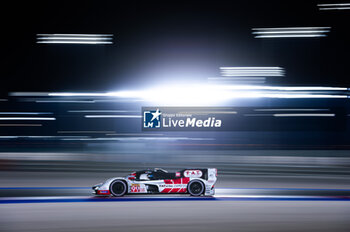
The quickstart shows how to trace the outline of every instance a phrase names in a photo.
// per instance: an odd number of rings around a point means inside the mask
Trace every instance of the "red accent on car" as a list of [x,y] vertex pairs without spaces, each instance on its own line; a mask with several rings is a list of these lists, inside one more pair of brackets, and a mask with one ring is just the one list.
[[134,176],[129,176],[128,179],[131,180],[135,180],[136,177]]
[[129,174],[132,176],[136,176],[136,175],[135,171],[134,173]]
[[163,193],[169,193],[170,192],[172,188],[166,188],[161,191]]
[[174,188],[168,193],[177,193],[180,189],[181,188]]
[[108,190],[97,190],[97,194],[100,195],[110,195],[110,191]]
[[182,183],[184,184],[188,184],[190,180],[190,178],[189,177],[186,177],[182,178]]
[[173,180],[174,184],[181,184],[182,182],[182,178],[178,178],[180,179],[175,179]]
[[190,180],[190,178],[188,177],[183,177],[185,178],[171,179],[165,179],[164,182],[166,184],[188,184]]

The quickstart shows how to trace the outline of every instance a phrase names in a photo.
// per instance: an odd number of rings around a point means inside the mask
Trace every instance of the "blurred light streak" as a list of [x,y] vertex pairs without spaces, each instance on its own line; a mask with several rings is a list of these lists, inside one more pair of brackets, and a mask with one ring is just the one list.
[[11,92],[10,91],[9,96],[48,96],[48,93],[46,92]]
[[63,133],[61,134],[70,133],[105,133],[103,134],[109,133],[113,133],[116,131],[57,131],[57,133]]
[[263,76],[261,77],[268,76],[284,76],[284,69],[280,67],[220,67],[220,69],[221,75],[227,77],[227,76],[238,77],[256,77]]
[[86,115],[83,117],[88,118],[142,118],[142,116],[140,115]]
[[180,137],[115,137],[111,138],[82,138],[78,139],[72,138],[65,138],[60,140],[70,140],[89,141],[124,141],[143,140],[185,140],[201,140],[205,141],[210,140],[216,140],[213,138],[198,138]]
[[235,111],[188,111],[184,112],[177,112],[180,114],[237,114],[237,112]]
[[288,109],[254,109],[254,111],[328,111],[331,109],[290,109],[286,108]]
[[95,103],[95,101],[82,101],[66,100],[37,100],[34,102],[39,103]]
[[252,30],[259,30],[270,31],[277,30],[281,31],[286,30],[318,30],[331,29],[331,27],[281,27],[279,28],[252,28]]
[[[344,87],[334,87],[312,86],[269,86],[247,85],[195,85],[192,87],[198,88],[205,87],[203,88],[224,89],[247,90],[304,90],[308,90],[312,91],[316,90],[343,91],[350,91],[350,88]],[[129,97],[142,96],[142,91],[113,91],[115,92],[93,93],[94,92],[87,93],[57,92],[50,93],[46,92],[12,92],[8,95],[13,96],[60,96],[83,97],[95,97],[93,96],[104,97],[112,96],[117,97]]]
[[273,114],[274,117],[333,117],[336,115],[334,114]]
[[244,114],[244,116],[251,117],[252,117],[259,116],[257,117],[264,116],[273,116],[273,114]]
[[327,8],[319,8],[319,10],[350,10],[350,7],[329,7]]
[[104,41],[106,42],[98,41],[93,41],[95,42],[89,41],[60,41],[56,40],[58,41],[39,41],[36,43],[41,44],[97,44],[95,45],[100,44],[111,44],[114,42],[110,42]]
[[252,77],[248,76],[246,77],[208,77],[209,81],[210,79],[215,80],[263,80],[263,81],[267,79],[264,77]]
[[[348,98],[349,93],[349,89],[345,87],[308,86],[273,86],[251,85],[231,85],[189,84],[177,85],[159,86],[152,88],[147,88],[139,90],[125,90],[109,92],[92,93],[82,92],[74,92],[33,93],[36,95],[51,97],[71,97],[72,100],[61,100],[57,99],[51,100],[46,98],[38,100],[35,102],[56,103],[94,103],[98,101],[120,101],[123,99],[128,102],[133,101],[139,101],[152,102],[152,104],[163,104],[167,106],[175,105],[190,106],[199,106],[219,104],[232,99],[245,98],[318,98],[331,98],[335,99]],[[98,97],[102,100],[88,100],[90,97]],[[77,98],[83,98],[87,100],[75,100]],[[22,94],[14,93],[14,95],[24,96]]]
[[324,37],[327,35],[319,34],[302,35],[295,35],[289,34],[291,35],[261,35],[253,37],[255,38],[306,38],[310,37],[308,38],[317,37]]
[[317,5],[319,8],[319,10],[349,10],[350,8],[350,3],[334,3],[330,4],[317,4]]
[[255,28],[251,29],[253,30],[252,34],[255,35],[254,38],[296,38],[317,37],[325,37],[326,33],[330,32],[331,27],[286,27],[284,28]]
[[69,110],[66,112],[73,113],[81,113],[79,112],[84,113],[118,113],[135,112],[140,112],[140,111],[124,110]]
[[37,34],[37,43],[42,44],[113,44],[113,35],[111,34],[59,34]]
[[70,36],[87,37],[104,37],[113,36],[113,34],[60,34],[54,33],[56,34],[37,34],[37,36],[59,36],[61,37]]
[[8,101],[8,99],[0,99],[0,101]]
[[56,120],[56,118],[52,117],[0,117],[0,120]]
[[0,112],[0,115],[9,115],[7,114],[13,115],[15,114],[20,115],[37,115],[48,114],[52,114],[52,112]]
[[60,138],[58,139],[65,138],[85,138],[89,136],[0,136],[0,139],[5,139],[22,138],[27,138],[36,139],[40,138],[38,139],[49,138]]
[[98,40],[96,41],[101,40],[110,40],[113,38],[102,38],[86,37],[59,37],[55,36],[57,37],[41,37],[37,39],[48,40],[63,40],[61,39],[68,40],[89,40],[93,41]]
[[300,86],[292,87],[294,86],[257,86],[251,85],[253,86],[247,85],[229,85],[227,86],[222,86],[222,88],[226,89],[245,90],[261,90],[274,90],[293,91],[305,90],[314,91],[322,90],[329,91],[347,91],[348,89],[349,88],[343,87],[330,87],[312,86],[308,86],[304,87]]
[[258,97],[265,98],[306,98],[304,99],[311,98],[343,98],[341,99],[348,98],[348,96],[346,95],[338,95],[320,94],[259,94],[255,96],[250,96],[253,98],[260,98]]
[[252,32],[252,34],[259,34],[257,35],[262,34],[302,34],[307,33],[305,34],[312,33],[325,33],[330,31],[328,30],[298,30],[300,31],[296,30],[289,30],[287,31],[262,31]]
[[111,134],[107,134],[105,135],[112,136],[162,136],[165,134],[157,134],[151,133],[153,134],[145,133],[115,133]]
[[0,126],[7,127],[28,127],[26,126],[31,127],[35,127],[42,126],[42,124],[0,124]]

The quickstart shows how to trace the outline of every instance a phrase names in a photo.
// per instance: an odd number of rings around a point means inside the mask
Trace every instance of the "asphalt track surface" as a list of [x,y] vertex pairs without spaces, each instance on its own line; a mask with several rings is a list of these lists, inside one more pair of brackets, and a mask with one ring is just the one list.
[[264,231],[268,232],[299,231],[315,231],[319,232],[328,231],[350,232],[350,191],[349,178],[344,177],[317,177],[313,178],[299,177],[292,177],[222,176],[218,182],[215,197],[192,197],[186,194],[176,195],[129,195],[119,198],[94,196],[90,186],[105,178],[101,176],[93,177],[89,175],[55,174],[21,173],[4,173],[0,179],[0,231],[191,231]]

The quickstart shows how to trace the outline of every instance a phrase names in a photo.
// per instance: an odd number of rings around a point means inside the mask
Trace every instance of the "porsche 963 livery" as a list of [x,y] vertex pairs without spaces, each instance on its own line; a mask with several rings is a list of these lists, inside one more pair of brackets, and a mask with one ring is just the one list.
[[176,172],[171,173],[161,168],[156,168],[152,170],[148,169],[148,170],[137,171],[132,173],[126,177],[119,177],[111,178],[102,183],[96,185],[92,187],[94,195],[112,195],[116,197],[120,197],[126,194],[157,194],[166,193],[170,194],[185,193],[195,196],[199,196],[203,195],[208,196],[215,194],[214,186],[217,180],[217,168],[195,169],[186,169]]

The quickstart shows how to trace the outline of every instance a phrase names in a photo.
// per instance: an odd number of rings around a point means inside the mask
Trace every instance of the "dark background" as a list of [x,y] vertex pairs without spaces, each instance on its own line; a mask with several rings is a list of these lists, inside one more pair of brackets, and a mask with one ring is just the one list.
[[[163,2],[151,1],[37,1],[23,2],[15,1],[2,4],[1,24],[2,36],[2,60],[0,94],[5,97],[10,91],[108,91],[125,87],[132,88],[172,81],[180,82],[191,81],[206,81],[207,77],[219,76],[219,66],[279,66],[285,68],[287,76],[274,80],[280,85],[320,85],[349,86],[348,69],[349,61],[347,57],[350,51],[349,38],[349,11],[318,11],[318,1],[170,1]],[[254,39],[250,28],[259,27],[294,27],[297,26],[329,26],[333,28],[326,38],[278,39]],[[54,45],[36,44],[36,33],[114,33],[114,45]]]

